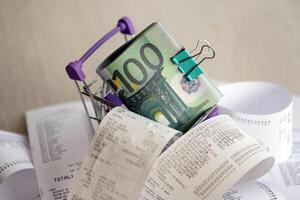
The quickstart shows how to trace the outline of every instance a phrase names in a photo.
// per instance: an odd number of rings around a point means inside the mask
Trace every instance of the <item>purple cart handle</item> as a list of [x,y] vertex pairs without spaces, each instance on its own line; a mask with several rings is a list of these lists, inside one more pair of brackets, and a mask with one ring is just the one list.
[[117,26],[105,35],[90,48],[78,61],[74,61],[69,63],[66,67],[66,71],[69,76],[70,79],[74,80],[83,81],[85,78],[85,74],[83,73],[82,66],[85,61],[101,46],[113,36],[117,33],[120,32],[127,35],[133,35],[135,32],[134,26],[129,18],[125,16],[119,20]]

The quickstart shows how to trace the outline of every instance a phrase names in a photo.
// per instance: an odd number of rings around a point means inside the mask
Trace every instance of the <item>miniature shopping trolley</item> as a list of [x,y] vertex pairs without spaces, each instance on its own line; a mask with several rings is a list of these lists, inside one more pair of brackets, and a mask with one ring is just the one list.
[[[71,62],[66,66],[66,71],[70,79],[74,80],[76,87],[77,88],[85,110],[89,118],[95,120],[99,123],[103,118],[108,111],[113,107],[122,105],[122,103],[116,95],[111,91],[106,83],[98,76],[90,82],[86,82],[85,75],[83,71],[83,65],[85,62],[91,55],[111,38],[115,35],[120,32],[124,35],[125,42],[129,41],[128,40],[128,36],[133,37],[135,32],[134,26],[131,21],[128,17],[122,17],[118,22],[116,26],[93,45],[79,60]],[[88,110],[86,101],[86,97],[91,101],[94,111],[94,115]]]
[[[122,102],[117,95],[114,94],[109,85],[98,76],[90,82],[87,83],[85,75],[83,71],[83,65],[88,58],[98,49],[111,38],[115,35],[120,32],[124,35],[125,42],[128,42],[128,37],[133,37],[135,33],[134,27],[131,21],[128,17],[124,17],[120,19],[115,27],[92,46],[79,60],[71,62],[66,66],[66,71],[70,79],[74,80],[76,87],[78,90],[86,113],[90,119],[95,120],[99,123],[109,111],[111,109],[117,106],[121,106]],[[217,109],[211,109],[203,116],[209,117],[209,116],[217,114]],[[89,99],[92,104],[94,111],[93,115],[90,111],[87,106],[86,99]],[[190,58],[184,58],[184,60],[190,60]],[[182,61],[178,62],[179,66]],[[182,53],[179,55],[177,55],[182,57]],[[193,77],[197,76],[193,73]],[[201,50],[202,53],[203,46]]]

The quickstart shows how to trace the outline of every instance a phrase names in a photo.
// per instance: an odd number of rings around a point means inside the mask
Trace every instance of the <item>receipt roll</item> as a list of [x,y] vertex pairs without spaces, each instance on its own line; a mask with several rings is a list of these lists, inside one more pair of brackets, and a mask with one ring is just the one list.
[[263,82],[241,82],[220,86],[220,89],[224,95],[224,96],[219,103],[220,112],[224,114],[228,114],[233,117],[240,127],[257,140],[275,157],[277,163],[285,160],[291,155],[292,137],[292,95],[283,87],[275,84]]

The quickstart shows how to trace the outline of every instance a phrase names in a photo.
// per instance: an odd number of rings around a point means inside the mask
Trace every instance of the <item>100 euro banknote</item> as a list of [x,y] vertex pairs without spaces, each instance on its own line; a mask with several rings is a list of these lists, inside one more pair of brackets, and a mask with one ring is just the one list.
[[178,66],[172,63],[170,59],[182,49],[161,25],[162,24],[155,22],[145,29],[145,30],[115,51],[109,57],[103,61],[97,69],[97,74],[110,85],[111,89],[116,93],[128,109],[139,114],[183,132],[187,131],[204,112],[215,105],[222,96],[219,90],[207,78],[204,73],[192,81],[188,81],[182,73],[178,70]]

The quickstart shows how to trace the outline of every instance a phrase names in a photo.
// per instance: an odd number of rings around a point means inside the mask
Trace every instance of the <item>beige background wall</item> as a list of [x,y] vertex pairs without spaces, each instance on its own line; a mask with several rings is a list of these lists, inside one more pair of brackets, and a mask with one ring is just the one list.
[[[179,42],[189,48],[193,48],[198,39],[204,38],[210,41],[217,54],[215,60],[205,63],[205,69],[208,75],[215,79],[231,81],[252,80],[263,80],[275,82],[286,86],[294,93],[300,94],[299,78],[300,74],[299,58],[300,50],[300,0],[255,0],[243,1],[239,0],[209,1],[177,1],[173,0],[157,1],[145,1],[121,0],[117,1],[51,0],[46,1],[38,0],[0,0],[0,129],[15,131],[26,133],[24,111],[30,109],[45,105],[79,99],[72,81],[68,80],[64,68],[69,61],[79,58],[88,47],[114,26],[119,18],[125,15],[130,16],[135,24],[137,30],[141,30],[153,21],[160,21]],[[123,41],[120,35],[99,51],[85,66],[88,70],[88,76],[94,76],[94,71],[98,63]]]

